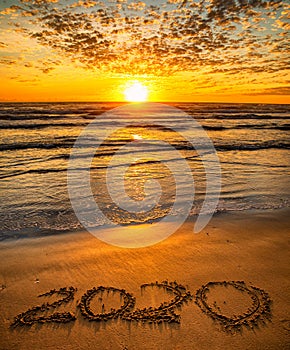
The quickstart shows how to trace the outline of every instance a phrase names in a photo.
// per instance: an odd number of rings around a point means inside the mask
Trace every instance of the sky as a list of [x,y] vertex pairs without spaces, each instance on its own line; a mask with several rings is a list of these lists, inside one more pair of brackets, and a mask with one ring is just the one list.
[[101,1],[83,0],[1,0],[0,5],[0,101],[124,101],[124,90],[137,80],[148,88],[150,101],[179,102],[229,102],[290,103],[289,92],[289,31],[290,27],[289,14],[290,6],[287,1],[273,0],[166,0],[144,1],[118,0]]

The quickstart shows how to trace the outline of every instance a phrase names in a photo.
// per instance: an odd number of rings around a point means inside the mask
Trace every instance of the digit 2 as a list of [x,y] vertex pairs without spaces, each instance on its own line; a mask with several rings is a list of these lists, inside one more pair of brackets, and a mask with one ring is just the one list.
[[75,320],[76,318],[74,314],[70,312],[66,312],[60,313],[61,312],[56,312],[48,316],[41,315],[37,316],[38,313],[44,312],[50,309],[54,309],[61,305],[70,301],[74,299],[74,296],[77,289],[73,287],[67,287],[63,288],[58,289],[60,290],[53,289],[46,293],[40,295],[37,297],[51,296],[55,294],[59,295],[64,297],[52,303],[43,303],[42,305],[33,307],[22,313],[16,316],[11,326],[13,327],[25,325],[31,325],[35,323],[55,322],[60,323],[67,323]]
[[150,307],[142,309],[137,309],[131,313],[122,315],[122,318],[130,321],[133,320],[154,323],[168,322],[170,323],[174,322],[176,323],[180,323],[180,315],[176,314],[174,311],[175,308],[182,305],[185,302],[192,299],[192,295],[183,285],[173,282],[164,281],[160,283],[156,281],[155,283],[145,284],[141,285],[141,288],[145,288],[149,286],[153,287],[156,286],[160,288],[164,288],[168,292],[175,294],[175,298],[171,299],[169,303],[163,302],[159,307],[155,308]]

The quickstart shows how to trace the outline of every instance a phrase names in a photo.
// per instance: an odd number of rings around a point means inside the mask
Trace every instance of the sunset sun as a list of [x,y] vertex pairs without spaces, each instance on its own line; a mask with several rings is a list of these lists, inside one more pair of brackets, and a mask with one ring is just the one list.
[[146,86],[145,86],[139,82],[134,82],[124,90],[124,94],[126,101],[131,102],[143,102],[147,101],[148,94],[148,90]]

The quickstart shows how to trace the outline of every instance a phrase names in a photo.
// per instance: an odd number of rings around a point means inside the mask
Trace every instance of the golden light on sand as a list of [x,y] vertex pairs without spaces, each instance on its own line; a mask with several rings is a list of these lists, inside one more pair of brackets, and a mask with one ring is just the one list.
[[146,86],[145,86],[138,81],[133,83],[124,90],[124,94],[126,101],[131,102],[143,102],[147,101],[148,94],[148,90]]

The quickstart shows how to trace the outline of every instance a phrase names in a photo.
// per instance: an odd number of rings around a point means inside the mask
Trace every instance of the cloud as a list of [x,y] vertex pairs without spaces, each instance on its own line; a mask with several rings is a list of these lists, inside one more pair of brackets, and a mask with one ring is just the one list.
[[[45,46],[80,64],[85,68],[106,72],[134,74],[170,75],[180,72],[193,72],[202,69],[208,73],[234,75],[245,73],[271,73],[280,72],[288,68],[287,53],[287,5],[284,1],[274,0],[205,0],[201,1],[189,0],[169,0],[153,5],[140,1],[112,0],[108,2],[81,0],[69,4],[65,1],[49,0],[20,0],[19,6],[14,5],[2,11],[2,15],[8,17],[17,14],[21,18],[16,29]],[[44,72],[49,72],[54,65],[40,69]]]
[[5,42],[0,41],[0,48],[4,48],[8,47],[8,44],[4,43]]
[[71,8],[82,7],[86,8],[90,8],[95,6],[99,3],[96,1],[88,1],[90,0],[84,1],[80,0],[70,5]]
[[279,87],[267,88],[257,92],[252,92],[250,95],[286,95],[290,95],[290,87],[288,86],[281,86]]
[[17,61],[12,59],[6,58],[0,58],[0,63],[1,65],[5,65],[9,66],[14,65],[18,62]]

